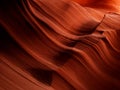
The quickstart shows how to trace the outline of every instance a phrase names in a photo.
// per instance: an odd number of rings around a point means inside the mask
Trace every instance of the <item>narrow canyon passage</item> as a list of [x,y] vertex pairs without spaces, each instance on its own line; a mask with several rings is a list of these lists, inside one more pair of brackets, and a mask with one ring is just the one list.
[[120,21],[119,0],[76,0],[0,0],[0,90],[120,90],[120,29]]

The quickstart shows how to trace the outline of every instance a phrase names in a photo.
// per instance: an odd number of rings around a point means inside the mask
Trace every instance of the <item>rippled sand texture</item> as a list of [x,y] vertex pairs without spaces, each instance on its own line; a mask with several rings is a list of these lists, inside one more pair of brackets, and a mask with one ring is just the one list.
[[0,90],[120,90],[120,14],[113,12],[104,12],[100,10],[95,9],[91,7],[83,6],[73,1],[65,0],[0,0]]

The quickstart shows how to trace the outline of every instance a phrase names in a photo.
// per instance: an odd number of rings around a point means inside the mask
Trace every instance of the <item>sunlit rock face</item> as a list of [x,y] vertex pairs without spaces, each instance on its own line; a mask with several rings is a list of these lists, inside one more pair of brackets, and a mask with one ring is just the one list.
[[106,0],[73,0],[11,0],[0,0],[0,90],[120,90],[120,28],[120,22],[119,5],[118,7],[119,0],[114,1]]

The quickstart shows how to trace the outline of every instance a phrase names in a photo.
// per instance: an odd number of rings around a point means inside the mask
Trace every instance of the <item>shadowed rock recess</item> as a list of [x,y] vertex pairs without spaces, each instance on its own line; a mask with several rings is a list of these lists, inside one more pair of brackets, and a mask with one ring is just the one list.
[[120,90],[120,21],[119,0],[85,0],[0,0],[0,90]]

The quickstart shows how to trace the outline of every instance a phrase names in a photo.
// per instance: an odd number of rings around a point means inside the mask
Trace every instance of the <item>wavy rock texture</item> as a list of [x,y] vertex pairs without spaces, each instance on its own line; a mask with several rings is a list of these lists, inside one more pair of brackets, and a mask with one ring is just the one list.
[[93,4],[89,3],[89,5],[85,3],[91,0],[84,0],[77,2],[66,0],[0,0],[0,90],[120,90],[120,44],[119,46],[120,38],[120,17],[119,13],[111,11],[111,12],[104,11],[99,9],[95,9]]

